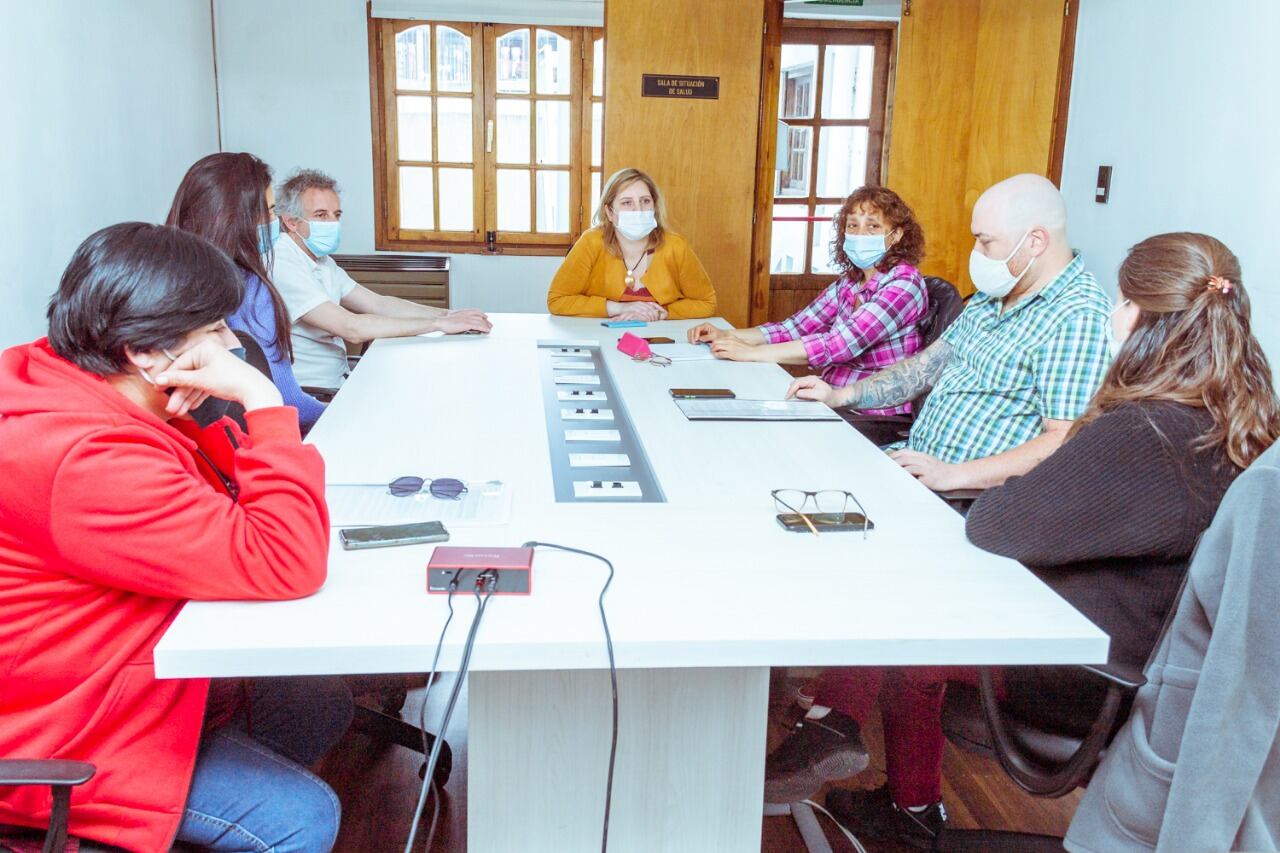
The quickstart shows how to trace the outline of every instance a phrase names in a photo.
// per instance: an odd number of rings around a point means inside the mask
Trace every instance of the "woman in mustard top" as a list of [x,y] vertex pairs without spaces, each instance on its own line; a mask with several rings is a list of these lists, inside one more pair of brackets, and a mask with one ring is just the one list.
[[655,182],[646,174],[632,167],[615,172],[604,186],[592,227],[575,243],[551,282],[547,303],[552,314],[653,322],[665,319],[693,319],[710,317],[716,312],[716,295],[704,267],[683,238],[664,228],[665,206]]

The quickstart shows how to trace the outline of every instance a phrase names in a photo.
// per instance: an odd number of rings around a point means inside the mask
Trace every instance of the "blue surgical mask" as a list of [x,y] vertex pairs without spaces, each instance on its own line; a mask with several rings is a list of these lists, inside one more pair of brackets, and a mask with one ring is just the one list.
[[861,269],[869,269],[873,267],[885,256],[887,249],[884,235],[854,235],[846,234],[843,244],[845,253],[852,262]]
[[318,257],[328,255],[334,252],[339,248],[341,236],[341,223],[337,221],[309,221],[310,235],[304,241],[311,253]]
[[277,237],[279,236],[281,228],[279,218],[273,218],[267,223],[263,223],[258,226],[259,246],[259,254],[265,255],[269,252]]

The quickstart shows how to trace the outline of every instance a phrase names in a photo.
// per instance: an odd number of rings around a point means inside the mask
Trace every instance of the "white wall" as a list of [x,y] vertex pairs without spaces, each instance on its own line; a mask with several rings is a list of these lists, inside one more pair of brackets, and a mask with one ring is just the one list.
[[[1276,231],[1280,224],[1280,174],[1275,155],[1280,118],[1276,105],[1280,71],[1273,35],[1280,30],[1280,4],[1253,0],[1218,0],[1207,15],[1203,4],[1180,0],[1081,0],[1062,186],[1067,199],[1072,240],[1100,280],[1114,290],[1116,270],[1130,246],[1149,235],[1176,230],[1200,231],[1218,237],[1238,255],[1252,303],[1255,330],[1275,368],[1280,369],[1280,256]],[[1098,165],[1113,165],[1111,201],[1103,206],[1093,200]]]
[[0,212],[0,256],[4,273],[5,310],[0,313],[0,348],[45,334],[45,308],[75,247],[95,229],[125,220],[162,221],[182,174],[195,159],[217,150],[217,141],[209,6],[205,3],[156,0],[104,3],[93,0],[6,4],[0,35],[0,112],[6,129],[0,135],[0,184],[7,196]]
[[[252,152],[272,165],[277,181],[298,166],[315,167],[336,177],[343,189],[343,253],[374,252],[373,158],[369,87],[368,41],[365,4],[358,0],[215,0],[224,150]],[[493,311],[546,311],[546,288],[562,258],[554,257],[459,255],[452,256],[451,304]]]

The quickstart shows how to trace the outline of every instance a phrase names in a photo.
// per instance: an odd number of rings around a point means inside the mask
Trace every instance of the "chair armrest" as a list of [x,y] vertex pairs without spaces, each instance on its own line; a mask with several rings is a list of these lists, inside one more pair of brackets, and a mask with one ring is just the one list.
[[949,501],[956,500],[961,501],[966,500],[970,501],[974,500],[982,494],[986,490],[973,488],[971,489],[959,489],[934,492],[942,498]]
[[1036,796],[1060,798],[1088,780],[1108,742],[1125,699],[1133,693],[1134,689],[1108,677],[1107,690],[1102,707],[1075,753],[1066,762],[1054,767],[1048,767],[1018,746],[1011,734],[998,701],[992,673],[988,666],[979,669],[979,687],[983,708],[999,762],[1009,777],[1022,789]]
[[1146,684],[1147,680],[1141,670],[1132,666],[1121,664],[1104,664],[1102,665],[1081,665],[1084,669],[1103,678],[1110,683],[1135,692]]
[[74,786],[84,783],[94,776],[96,769],[93,764],[77,761],[50,759],[0,759],[0,785],[63,785]]
[[303,392],[315,398],[320,402],[327,403],[331,401],[339,390],[335,388],[323,388],[308,386],[300,386]]

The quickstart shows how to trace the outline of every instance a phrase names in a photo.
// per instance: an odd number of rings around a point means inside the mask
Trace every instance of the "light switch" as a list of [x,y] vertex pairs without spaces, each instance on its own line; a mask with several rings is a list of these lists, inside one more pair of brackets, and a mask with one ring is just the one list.
[[1104,204],[1108,203],[1111,184],[1112,172],[1112,166],[1103,165],[1099,167],[1095,192],[1095,201],[1100,204]]

